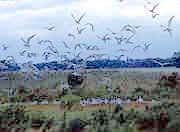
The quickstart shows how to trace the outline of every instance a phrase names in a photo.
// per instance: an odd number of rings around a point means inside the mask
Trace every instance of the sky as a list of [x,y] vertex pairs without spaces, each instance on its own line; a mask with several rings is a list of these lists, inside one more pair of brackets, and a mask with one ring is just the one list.
[[[37,43],[41,40],[51,40],[61,55],[68,51],[72,52],[72,55],[77,54],[82,51],[81,57],[86,57],[91,54],[106,53],[106,57],[112,58],[119,55],[124,54],[132,58],[140,58],[159,57],[164,58],[172,56],[173,52],[180,51],[180,17],[179,13],[180,9],[180,0],[148,0],[155,4],[160,3],[157,11],[160,15],[155,19],[152,18],[150,13],[147,9],[152,8],[152,5],[148,5],[146,0],[124,0],[121,2],[118,0],[0,0],[0,41],[1,50],[0,55],[0,59],[4,59],[8,56],[13,56],[17,62],[24,62],[28,61],[41,62],[45,61],[42,57],[43,51],[47,49],[47,44],[41,45]],[[120,32],[122,27],[127,24],[130,24],[136,26],[141,26],[137,31],[136,35],[133,39],[134,44],[130,45],[117,45],[114,39],[105,43],[98,39],[97,35],[101,36],[108,33],[107,28],[109,28],[115,32]],[[73,14],[79,17],[84,13],[86,13],[85,17],[82,20],[82,26],[88,22],[93,24],[96,32],[92,32],[90,28],[88,28],[80,35],[76,35],[76,39],[72,40],[67,34],[69,33],[76,34],[76,24],[71,16]],[[62,41],[66,41],[71,48],[78,43],[85,43],[89,45],[96,45],[103,50],[90,52],[85,50],[67,50],[62,43]],[[173,37],[170,37],[168,33],[163,31],[162,27],[159,25],[167,25],[168,21],[171,16],[175,16],[172,23]],[[132,52],[131,51],[133,46],[142,45],[146,42],[150,42],[152,44],[147,52],[145,52],[140,48]],[[26,49],[39,55],[35,58],[28,58],[24,56],[20,56],[19,52]],[[32,39],[30,48],[25,47],[21,39],[32,35],[33,33],[38,35]],[[51,31],[47,30],[47,26],[55,26],[55,30]],[[124,53],[117,50],[120,49],[128,49],[130,52]],[[8,49],[4,51],[2,49],[2,45],[8,46]],[[56,60],[58,57],[51,57],[48,61]],[[143,7],[146,5],[147,8]]]

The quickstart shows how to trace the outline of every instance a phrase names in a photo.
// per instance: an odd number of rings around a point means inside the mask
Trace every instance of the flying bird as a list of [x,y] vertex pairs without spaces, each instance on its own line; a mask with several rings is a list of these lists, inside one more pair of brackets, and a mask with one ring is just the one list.
[[117,44],[121,45],[126,39],[126,36],[125,38],[122,34],[120,37],[116,36],[113,38],[116,40]]
[[172,31],[173,29],[171,27],[172,22],[175,17],[176,16],[172,16],[168,21],[168,25],[166,26],[167,25],[162,25],[160,26],[165,29],[163,30],[164,32],[168,32],[171,37],[172,37]]
[[133,34],[136,34],[137,30],[138,29],[142,26],[137,25],[139,26],[135,26],[128,24],[126,25],[124,25],[121,29],[121,31],[125,31],[130,32]]
[[72,18],[74,19],[75,23],[79,25],[80,24],[81,24],[82,19],[85,17],[86,13],[84,13],[78,18],[77,18],[73,15],[75,14],[71,14]]
[[80,29],[78,26],[77,29],[78,34],[82,34],[82,32],[87,28],[85,27]]
[[123,48],[119,49],[118,50],[118,51],[123,52],[128,52],[128,50],[126,49],[121,49]]
[[156,13],[152,13],[152,18],[154,19],[161,14]]
[[132,50],[132,54],[136,49],[141,48],[142,48],[141,45],[139,45],[135,46]]
[[70,49],[71,49],[65,41],[62,41],[63,45],[64,43],[65,48]]
[[107,28],[107,29],[112,35],[116,35],[117,33],[112,31],[110,28]]
[[79,43],[75,45],[74,48],[76,51],[77,49],[78,48],[82,49],[83,47],[81,46],[85,46],[81,43]]
[[23,38],[20,39],[25,43],[24,46],[26,47],[30,47],[30,43],[33,38],[37,36],[37,34],[32,34],[34,35],[29,36],[26,40]]
[[135,34],[133,34],[127,38],[124,39],[126,40],[125,43],[128,44],[132,44],[135,43],[130,40],[133,39],[134,35]]
[[47,43],[51,45],[49,46],[53,46],[53,42],[50,40],[42,40],[37,43],[39,44],[46,44]]
[[90,26],[92,31],[94,32],[95,31],[94,26],[92,23],[87,23],[83,26],[85,26],[89,25]]
[[8,48],[8,46],[4,44],[3,43],[2,48],[5,52]]
[[158,64],[162,67],[163,67],[170,64],[172,63],[161,63],[161,62],[154,59],[152,61],[157,64]]
[[[153,20],[154,19],[158,16],[161,15],[155,11],[157,10],[157,9],[160,3],[158,3],[154,5],[153,6],[151,9],[147,9],[152,15]],[[151,4],[153,3],[148,3]],[[145,7],[146,9],[146,6]]]
[[119,56],[114,56],[118,59],[116,60],[122,60],[120,59],[126,55],[121,55]]
[[155,13],[157,12],[155,11],[158,7],[160,3],[155,4],[152,8],[152,9],[148,10],[150,11],[148,12]]
[[72,39],[76,39],[75,35],[70,33],[69,32],[68,36],[74,38]]
[[49,26],[45,28],[50,31],[54,31],[55,30],[55,26]]
[[52,54],[53,55],[51,52],[46,51],[42,53],[44,54],[41,56],[45,57],[46,62]]
[[145,51],[143,52],[146,52],[152,44],[153,43],[145,43],[144,46],[143,50]]
[[101,37],[97,35],[97,38],[101,39],[105,44],[108,40],[111,40],[111,37],[110,39],[109,34],[106,34],[102,37]]

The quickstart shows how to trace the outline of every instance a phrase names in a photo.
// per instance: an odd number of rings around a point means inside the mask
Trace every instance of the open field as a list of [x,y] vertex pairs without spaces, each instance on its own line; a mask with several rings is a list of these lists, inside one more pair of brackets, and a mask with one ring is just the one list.
[[[160,78],[164,75],[171,75],[172,72],[176,72],[180,73],[180,69],[174,68],[166,68],[140,69],[114,69],[92,70],[85,71],[83,75],[85,78],[82,84],[78,88],[72,89],[68,89],[68,87],[64,93],[64,88],[67,87],[67,78],[69,71],[62,72],[62,71],[57,72],[53,71],[48,73],[42,73],[44,80],[24,80],[24,75],[20,73],[16,73],[12,74],[14,79],[8,80],[1,80],[1,103],[18,103],[24,104],[27,115],[21,118],[27,118],[32,121],[32,126],[25,130],[28,132],[39,132],[43,131],[44,126],[40,125],[37,129],[33,127],[33,121],[37,126],[37,121],[46,123],[53,120],[53,126],[51,123],[51,128],[52,132],[62,132],[67,131],[61,126],[66,121],[66,128],[70,127],[70,122],[75,119],[80,119],[87,122],[88,124],[84,131],[93,132],[103,132],[107,129],[111,129],[106,132],[121,132],[119,131],[128,132],[136,132],[143,131],[138,128],[144,127],[143,121],[148,124],[150,119],[156,122],[153,116],[156,116],[161,118],[162,110],[168,113],[170,119],[177,119],[179,124],[179,116],[172,114],[178,112],[179,92],[179,80],[177,80],[177,84],[173,89],[164,85],[159,85]],[[116,114],[115,110],[118,105],[101,104],[97,105],[89,105],[81,106],[80,101],[85,99],[98,98],[102,98],[113,99],[117,97],[121,98],[125,100],[129,99],[132,101],[127,104],[122,104],[123,110],[119,110]],[[16,89],[15,95],[8,97],[8,91],[13,89]],[[154,124],[149,124],[143,132],[150,127],[155,128]],[[137,104],[138,97],[142,97],[143,101]],[[3,109],[0,111],[0,115],[3,120],[3,113]],[[53,104],[54,100],[62,102],[58,104]],[[6,107],[10,107],[9,112],[15,108],[7,105]],[[161,132],[158,130],[151,129],[152,132]],[[29,104],[36,101],[40,104]],[[48,104],[43,104],[41,103],[48,100]],[[108,118],[106,119],[101,117],[102,112],[104,117]],[[124,118],[118,115],[123,113]],[[124,128],[134,129],[131,131]],[[24,89],[23,93],[18,91]],[[157,104],[159,110],[155,109]],[[106,121],[101,124],[101,120]],[[121,122],[121,118],[123,118],[123,122]],[[46,132],[50,132],[50,130],[46,130]],[[28,98],[33,95],[33,98]],[[96,120],[96,117],[101,118]],[[92,123],[98,124],[96,126]],[[171,113],[174,109],[175,112]],[[177,107],[177,110],[173,108]],[[58,130],[60,126],[61,130]],[[98,129],[102,127],[102,130]],[[37,89],[39,90],[37,94]]]

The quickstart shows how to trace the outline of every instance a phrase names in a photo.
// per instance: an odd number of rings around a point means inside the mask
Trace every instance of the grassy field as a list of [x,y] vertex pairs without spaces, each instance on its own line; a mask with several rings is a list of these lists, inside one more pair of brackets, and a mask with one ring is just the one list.
[[[150,107],[154,105],[151,101],[156,99],[155,103],[160,102],[168,101],[173,101],[178,102],[179,98],[179,94],[177,92],[179,85],[174,89],[170,89],[169,87],[161,87],[157,85],[161,76],[171,74],[172,72],[176,72],[180,73],[180,69],[174,68],[146,68],[148,69],[142,68],[130,69],[124,68],[126,69],[114,69],[92,70],[87,70],[85,74],[86,78],[83,83],[79,88],[72,90],[69,89],[63,96],[62,94],[62,90],[67,83],[67,76],[70,71],[61,72],[63,71],[57,72],[53,71],[46,73],[41,73],[44,78],[43,80],[24,80],[24,74],[20,73],[16,73],[10,74],[10,80],[0,80],[0,90],[1,98],[8,98],[8,89],[16,89],[23,88],[29,91],[39,88],[47,95],[51,95],[51,99],[50,104],[46,105],[25,105],[28,112],[33,115],[33,112],[39,112],[44,115],[36,118],[53,118],[55,121],[62,122],[64,117],[64,113],[66,112],[66,122],[68,123],[72,120],[78,118],[84,120],[89,120],[93,113],[102,110],[106,111],[112,115],[116,105],[89,105],[85,107],[80,106],[79,101],[83,98],[100,97],[104,97],[108,98],[113,96],[126,97],[132,99],[137,99],[138,96],[142,96],[142,97],[149,102],[143,104],[131,103],[123,106],[124,111],[129,111],[133,109],[139,111],[146,111],[146,107],[149,106]],[[72,106],[68,109],[67,105],[53,104],[52,103],[53,100],[60,100],[66,102],[71,102]],[[120,132],[121,126],[117,129],[114,123],[116,119],[114,117],[110,126],[114,132]],[[32,132],[40,132],[40,129],[33,129],[31,128],[25,131]],[[26,96],[30,93],[28,92],[24,95],[17,95],[20,96]],[[43,117],[45,115],[51,115],[47,117]],[[15,101],[19,102],[16,97]],[[52,132],[60,132],[55,130]],[[92,130],[92,132],[96,132],[96,130]],[[134,131],[126,131],[129,132],[136,132]],[[56,96],[60,94],[62,96]],[[111,91],[108,89],[111,88]],[[131,118],[131,116],[127,118]]]

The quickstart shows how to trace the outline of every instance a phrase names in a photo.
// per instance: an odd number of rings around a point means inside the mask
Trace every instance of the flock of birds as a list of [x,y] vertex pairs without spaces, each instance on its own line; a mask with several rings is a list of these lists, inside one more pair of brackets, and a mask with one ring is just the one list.
[[[67,37],[75,44],[73,45],[65,41],[62,41],[62,45],[63,45],[65,50],[64,50],[63,54],[61,54],[57,47],[54,44],[52,40],[44,40],[44,39],[37,42],[37,44],[42,45],[47,45],[46,49],[41,53],[40,53],[43,58],[47,61],[52,57],[56,57],[58,61],[64,62],[68,62],[69,65],[73,65],[70,61],[70,60],[75,59],[83,59],[84,63],[82,64],[85,65],[88,60],[95,59],[101,59],[108,56],[108,53],[100,53],[102,52],[102,48],[98,45],[91,45],[87,43],[80,43],[82,42],[76,43],[74,42],[78,37],[82,35],[88,31],[90,31],[95,34],[96,38],[100,41],[105,44],[109,43],[111,41],[116,43],[118,47],[125,45],[129,45],[133,48],[129,49],[131,50],[124,48],[117,48],[117,53],[121,55],[119,55],[113,56],[117,59],[121,61],[122,57],[126,57],[126,53],[130,52],[131,53],[135,52],[137,49],[141,49],[145,52],[147,52],[152,44],[152,42],[148,41],[140,45],[137,45],[135,41],[134,42],[137,32],[143,27],[140,25],[136,25],[126,24],[121,28],[119,32],[115,32],[110,28],[106,28],[106,32],[105,33],[100,35],[96,33],[96,29],[93,23],[89,22],[84,22],[84,18],[85,20],[87,13],[86,15],[86,12],[77,17],[76,15],[72,13],[71,16],[74,23],[75,23],[76,31],[72,33],[71,32],[67,34]],[[24,48],[19,53],[20,56],[28,58],[34,58],[40,55],[39,54],[39,53],[34,52],[31,49],[33,39],[34,39],[39,35],[37,34],[33,34],[25,38],[21,38]],[[160,17],[160,12],[158,11],[160,3],[154,3],[148,0],[145,0],[146,4],[145,3],[144,7],[151,15],[153,19]],[[167,25],[160,24],[160,26],[164,32],[168,32],[171,37],[172,37],[172,23],[175,18],[175,16],[171,16],[168,21]],[[50,32],[52,32],[56,31],[56,26],[52,25],[48,26],[44,28]],[[9,47],[5,44],[3,44],[1,48],[4,51],[8,50]],[[5,59],[9,61],[16,60],[12,57],[14,56],[9,56]],[[88,56],[84,58],[83,58],[82,54],[84,53],[88,53]],[[160,64],[161,63],[156,60],[152,60],[156,63]],[[123,2],[125,0],[119,0],[119,2]]]

